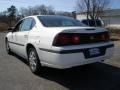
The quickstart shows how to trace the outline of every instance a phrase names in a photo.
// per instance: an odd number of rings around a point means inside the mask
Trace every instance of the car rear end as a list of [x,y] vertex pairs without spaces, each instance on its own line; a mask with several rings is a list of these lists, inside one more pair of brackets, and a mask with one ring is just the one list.
[[[48,32],[44,34],[43,35],[45,39],[43,44],[44,46],[41,46],[40,51],[40,59],[42,59],[42,65],[49,66],[51,67],[64,69],[65,68],[70,68],[76,66],[98,62],[111,58],[113,54],[114,46],[113,42],[110,39],[109,34],[107,30],[103,28],[100,28],[88,27],[84,25],[78,21],[74,19],[69,17],[59,16],[40,16],[38,17],[43,26],[44,28],[45,26],[45,31]],[[48,46],[45,47],[45,44],[46,45]],[[49,37],[49,38],[46,37],[50,36]],[[46,34],[47,36],[44,35]],[[49,35],[48,33],[49,32]]]
[[44,57],[45,61],[46,59],[47,61],[48,66],[62,69],[67,68],[69,68],[81,65],[88,64],[96,62],[100,62],[107,59],[111,58],[113,55],[114,45],[112,41],[110,39],[108,31],[104,29],[105,30],[101,30],[101,28],[84,28],[80,29],[70,29],[64,30],[56,35],[54,38],[51,49],[49,50],[42,50],[45,55],[46,53],[47,57]]

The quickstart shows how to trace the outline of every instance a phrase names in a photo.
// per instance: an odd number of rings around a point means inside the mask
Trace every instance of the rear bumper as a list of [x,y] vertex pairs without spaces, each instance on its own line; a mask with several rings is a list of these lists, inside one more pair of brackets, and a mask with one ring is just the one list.
[[[51,50],[39,48],[40,49],[38,53],[39,56],[41,60],[41,62],[43,66],[47,66],[57,68],[63,69],[66,68],[70,68],[76,66],[87,64],[88,64],[101,61],[102,60],[104,60],[112,57],[113,56],[114,44],[108,44],[108,45],[93,47],[79,49],[69,50],[59,50],[61,51]],[[101,48],[106,52],[102,54],[104,55],[101,55],[92,57],[88,57],[87,53],[86,55],[85,52],[88,48],[89,49],[92,48]]]

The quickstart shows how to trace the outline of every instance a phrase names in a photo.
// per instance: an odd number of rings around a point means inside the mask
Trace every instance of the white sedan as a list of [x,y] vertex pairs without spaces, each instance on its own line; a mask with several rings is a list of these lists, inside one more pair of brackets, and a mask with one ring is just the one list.
[[106,29],[102,28],[89,27],[84,25],[78,21],[72,18],[63,16],[49,15],[39,15],[37,16],[30,16],[23,19],[18,22],[14,28],[10,28],[9,31],[10,31],[6,36],[5,40],[6,44],[6,49],[9,55],[12,51],[13,52],[24,58],[28,60],[30,68],[33,73],[37,73],[41,71],[41,67],[45,66],[62,69],[69,68],[82,65],[88,64],[96,62],[100,62],[113,56],[114,45],[112,41],[110,40],[108,32]]

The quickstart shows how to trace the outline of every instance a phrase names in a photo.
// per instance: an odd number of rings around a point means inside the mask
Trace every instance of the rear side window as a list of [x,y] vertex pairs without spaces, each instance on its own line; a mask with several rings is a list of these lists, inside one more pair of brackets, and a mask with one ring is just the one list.
[[34,19],[32,20],[31,29],[34,27],[36,23]]
[[21,28],[21,31],[28,31],[32,29],[33,25],[33,19],[32,18],[28,18],[24,20]]

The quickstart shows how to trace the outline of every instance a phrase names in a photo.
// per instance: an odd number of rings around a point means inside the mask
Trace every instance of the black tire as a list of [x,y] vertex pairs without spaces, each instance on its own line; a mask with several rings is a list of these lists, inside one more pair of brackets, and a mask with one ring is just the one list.
[[[40,73],[42,68],[40,62],[38,55],[35,48],[31,47],[30,49],[29,47],[28,54],[28,58],[29,66],[32,72],[32,73],[37,74],[39,74]],[[33,57],[32,55],[33,53]],[[34,59],[34,60],[33,61],[33,59]]]
[[5,43],[6,45],[6,50],[8,54],[12,54],[9,44],[8,40],[6,39]]

